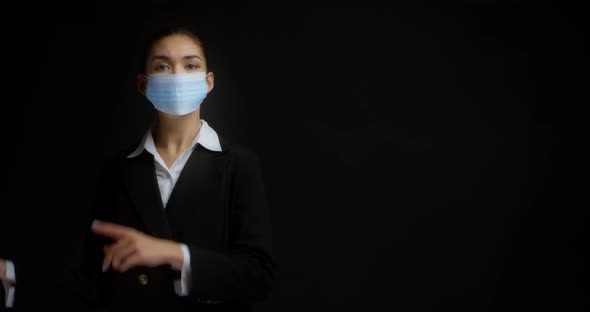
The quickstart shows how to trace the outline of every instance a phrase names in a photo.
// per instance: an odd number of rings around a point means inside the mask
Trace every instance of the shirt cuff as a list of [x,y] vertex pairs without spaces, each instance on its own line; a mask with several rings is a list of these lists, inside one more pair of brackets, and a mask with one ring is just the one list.
[[[14,301],[15,287],[8,282],[3,282],[3,285],[5,289],[5,306],[8,308],[12,308],[14,304]],[[7,261],[6,264],[6,278],[13,283],[15,283],[16,282],[15,271],[14,265],[12,261]]]
[[[5,304],[6,308],[12,308],[14,304],[14,300],[15,288],[14,286],[8,286],[9,287],[5,287],[6,298],[5,299]],[[6,284],[4,285],[7,286]]]
[[14,283],[16,281],[14,264],[13,263],[12,261],[7,261],[6,264],[6,278]]
[[183,263],[181,273],[181,278],[174,281],[174,286],[176,294],[180,296],[187,296],[189,293],[191,278],[190,254],[188,247],[184,244],[181,244],[181,247],[183,255]]

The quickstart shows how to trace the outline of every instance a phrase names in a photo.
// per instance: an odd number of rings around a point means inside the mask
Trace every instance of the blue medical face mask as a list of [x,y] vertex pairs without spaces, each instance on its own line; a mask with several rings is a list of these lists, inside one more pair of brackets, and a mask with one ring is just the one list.
[[147,76],[148,81],[147,85],[146,96],[156,109],[162,112],[173,115],[185,115],[194,112],[201,104],[207,95],[206,72],[199,72],[197,73],[173,74],[151,74]]

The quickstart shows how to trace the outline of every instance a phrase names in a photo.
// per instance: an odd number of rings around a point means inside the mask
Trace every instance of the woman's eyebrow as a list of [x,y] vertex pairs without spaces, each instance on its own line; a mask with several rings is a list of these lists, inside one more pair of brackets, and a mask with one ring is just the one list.
[[200,56],[196,55],[188,55],[183,57],[185,58],[183,59],[190,59],[199,58],[197,59],[202,60]]
[[[165,55],[157,55],[152,57],[152,60],[160,60],[169,61],[170,59],[171,58]],[[187,59],[197,59],[202,60],[202,58],[200,56],[196,55],[187,55],[182,58]]]
[[157,55],[152,57],[152,60],[163,60],[168,61],[171,59],[167,56],[163,55]]

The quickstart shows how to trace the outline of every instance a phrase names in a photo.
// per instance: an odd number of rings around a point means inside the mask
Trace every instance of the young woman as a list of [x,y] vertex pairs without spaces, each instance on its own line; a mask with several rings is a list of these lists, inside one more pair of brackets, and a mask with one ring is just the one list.
[[137,310],[164,309],[168,311],[197,311],[207,304],[220,310],[245,311],[251,309],[251,304],[267,297],[272,286],[275,268],[271,252],[271,221],[258,158],[251,150],[227,143],[200,115],[200,105],[214,86],[214,74],[207,70],[207,58],[203,43],[195,33],[187,28],[174,28],[154,35],[146,45],[145,68],[137,76],[137,90],[148,99],[157,111],[157,122],[145,135],[140,143],[123,152],[106,166],[99,190],[94,222],[91,227],[94,234],[86,246],[85,272],[94,276],[101,286],[93,293],[94,303],[113,309],[130,308]]

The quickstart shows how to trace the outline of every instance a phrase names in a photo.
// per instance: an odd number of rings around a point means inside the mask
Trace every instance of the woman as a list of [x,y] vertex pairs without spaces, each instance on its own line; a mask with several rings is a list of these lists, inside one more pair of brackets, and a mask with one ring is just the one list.
[[250,150],[230,144],[217,134],[207,122],[200,117],[200,105],[214,86],[214,74],[207,71],[207,59],[202,40],[189,28],[175,28],[155,35],[146,46],[145,68],[137,77],[138,91],[148,99],[157,111],[157,122],[145,135],[140,143],[123,152],[106,166],[100,185],[92,230],[94,234],[86,247],[85,272],[97,278],[101,286],[93,293],[94,303],[115,309],[128,307],[135,310],[156,308],[171,311],[199,310],[198,305],[208,305],[220,310],[250,310],[251,304],[268,297],[274,277],[274,264],[271,254],[271,220],[257,156]]

